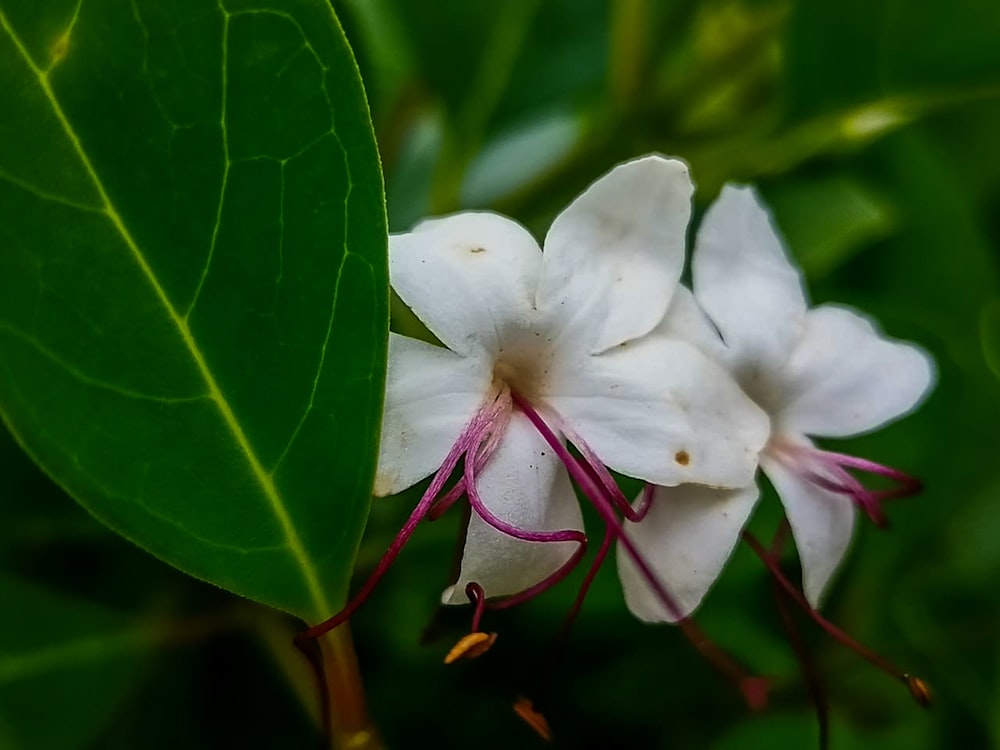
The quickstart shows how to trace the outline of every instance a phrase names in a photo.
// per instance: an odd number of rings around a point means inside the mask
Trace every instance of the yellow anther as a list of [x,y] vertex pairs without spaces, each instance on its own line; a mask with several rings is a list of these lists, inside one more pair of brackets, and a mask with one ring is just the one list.
[[462,658],[470,659],[479,657],[491,648],[497,638],[497,633],[472,632],[466,635],[455,644],[444,658],[444,664],[450,664]]

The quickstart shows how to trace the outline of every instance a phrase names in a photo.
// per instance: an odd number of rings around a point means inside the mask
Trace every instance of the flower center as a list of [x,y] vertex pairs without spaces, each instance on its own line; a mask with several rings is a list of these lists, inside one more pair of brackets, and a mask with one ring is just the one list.
[[538,345],[522,346],[515,349],[501,350],[496,360],[493,372],[495,384],[505,385],[512,391],[520,394],[530,401],[534,401],[546,392],[549,376],[552,356],[549,348],[540,341]]

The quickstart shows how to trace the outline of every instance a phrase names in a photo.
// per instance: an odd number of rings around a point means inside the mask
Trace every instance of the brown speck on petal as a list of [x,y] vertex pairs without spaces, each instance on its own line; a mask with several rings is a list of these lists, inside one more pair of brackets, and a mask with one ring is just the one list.
[[444,658],[444,664],[450,664],[460,659],[471,659],[479,657],[490,649],[497,639],[497,633],[472,632],[466,635],[457,642]]
[[551,729],[547,721],[543,715],[535,710],[531,700],[523,696],[519,696],[514,704],[514,709],[517,715],[535,731],[537,735],[547,742],[552,742],[552,734]]
[[677,464],[683,466],[687,466],[690,462],[690,456],[687,451],[681,450],[676,452],[674,457]]
[[473,247],[475,248],[471,248],[469,252],[473,254],[478,254],[485,253],[486,249],[482,247]]

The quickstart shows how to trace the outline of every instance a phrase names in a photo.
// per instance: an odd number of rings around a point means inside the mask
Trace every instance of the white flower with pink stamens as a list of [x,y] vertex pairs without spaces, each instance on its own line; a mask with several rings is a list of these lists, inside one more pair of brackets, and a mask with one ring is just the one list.
[[[390,278],[394,290],[444,346],[438,346],[396,334],[390,334],[388,377],[376,495],[394,494],[433,474],[430,486],[367,583],[344,611],[309,632],[311,636],[335,626],[351,615],[424,517],[437,515],[464,496],[472,508],[458,582],[442,595],[446,604],[490,601],[501,607],[527,599],[562,578],[579,559],[586,541],[573,481],[594,504],[615,540],[622,534],[619,513],[632,513],[604,467],[663,486],[694,482],[737,488],[750,482],[769,430],[767,416],[744,394],[726,370],[687,341],[647,336],[663,319],[681,275],[693,187],[683,162],[649,156],[622,164],[594,183],[553,221],[542,250],[528,232],[516,222],[492,213],[463,213],[422,222],[411,231],[390,237]],[[464,468],[457,485],[445,485],[460,463]],[[582,460],[566,450],[566,440],[580,449]]]
[[[856,507],[882,525],[881,501],[914,493],[920,482],[896,470],[862,459],[816,448],[809,437],[846,437],[868,432],[910,412],[934,384],[933,362],[921,348],[884,337],[868,318],[843,307],[823,305],[809,309],[799,271],[791,263],[768,214],[752,188],[727,186],[703,219],[692,260],[692,292],[679,289],[657,334],[666,338],[683,337],[726,366],[747,394],[771,416],[771,434],[759,463],[780,496],[800,556],[806,600],[815,608],[847,549],[852,534]],[[686,615],[696,607],[728,558],[757,500],[756,485],[733,491],[696,487],[658,487],[642,523],[629,523],[627,533],[652,565]],[[625,550],[619,549],[619,567],[631,611],[649,621],[677,620],[675,611],[666,609]],[[881,475],[897,482],[898,488],[879,491],[866,489],[848,470],[858,470]]]

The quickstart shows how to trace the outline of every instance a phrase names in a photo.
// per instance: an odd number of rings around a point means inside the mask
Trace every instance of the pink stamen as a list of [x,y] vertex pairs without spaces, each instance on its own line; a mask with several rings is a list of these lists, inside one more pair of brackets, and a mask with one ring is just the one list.
[[581,610],[586,597],[597,574],[611,548],[615,535],[610,529],[606,529],[601,544],[590,566],[570,609],[565,617],[541,670],[535,692],[539,694],[544,693],[549,680],[562,653],[573,625]]
[[[912,496],[922,490],[922,483],[917,479],[899,470],[864,459],[844,454],[787,443],[780,443],[770,449],[772,456],[796,473],[817,486],[833,493],[846,496],[870,518],[879,527],[887,526],[887,519],[881,505],[884,501]],[[882,476],[897,483],[897,487],[885,490],[870,490],[847,470],[849,469]]]
[[465,588],[465,592],[470,602],[474,607],[474,612],[471,625],[470,632],[479,632],[481,621],[484,612],[486,601],[485,593],[480,585],[475,582],[469,582]]
[[465,483],[463,478],[458,481],[455,485],[439,498],[436,501],[429,510],[426,517],[431,521],[436,521],[460,499],[465,493]]
[[615,503],[604,490],[602,483],[583,467],[562,443],[538,412],[516,392],[512,392],[511,397],[514,403],[528,418],[564,464],[571,476],[591,502],[612,534],[625,550],[661,603],[694,647],[712,664],[739,687],[749,707],[756,709],[766,704],[766,681],[761,678],[749,675],[730,657],[719,649],[693,621],[686,617],[680,607],[626,533],[615,513]]
[[[813,702],[818,726],[820,750],[827,750],[829,742],[829,708],[827,696],[814,658],[804,641],[789,605],[789,595],[777,580],[772,580],[773,591],[781,622],[805,679]],[[773,538],[768,555],[776,564],[780,564],[781,553],[791,531],[787,520],[779,525]]]
[[642,521],[650,509],[654,495],[655,490],[655,486],[647,483],[644,486],[638,503],[633,511],[633,515],[629,520],[636,523]]
[[562,630],[564,634],[568,632],[579,613],[592,584],[608,553],[616,536],[611,529],[606,529],[600,546],[590,567],[587,572],[574,601],[564,620]]
[[775,580],[794,602],[825,631],[836,640],[849,648],[874,666],[893,678],[903,683],[918,702],[927,705],[928,698],[917,698],[918,691],[915,687],[925,689],[924,683],[918,678],[903,671],[876,652],[865,646],[821,615],[808,601],[803,594],[783,573],[776,555],[769,553],[753,535],[744,530],[742,537],[745,541],[764,563]]
[[[495,452],[504,433],[511,411],[511,403],[509,391],[505,388],[498,395],[496,400],[486,416],[488,420],[496,423],[493,429],[486,431],[475,445],[469,449],[465,459],[469,461],[468,452],[475,456],[476,465],[480,467],[484,466]],[[442,496],[433,504],[427,514],[428,519],[433,521],[438,519],[466,493],[466,480],[463,472],[462,477]]]
[[500,428],[501,433],[505,427],[504,412],[509,416],[509,398],[505,401],[502,394],[497,394],[477,412],[464,429],[435,474],[429,486],[407,520],[360,589],[344,608],[325,621],[309,628],[296,637],[297,641],[317,638],[334,629],[350,618],[368,598],[381,578],[396,559],[414,532],[418,524],[427,514],[463,455],[467,456],[467,463],[475,463],[468,459],[468,453],[475,454],[486,441],[486,435]]
[[520,528],[506,522],[494,515],[486,506],[479,495],[476,481],[477,461],[467,461],[465,465],[464,482],[467,497],[474,512],[491,527],[510,537],[529,542],[549,543],[568,542],[575,542],[578,546],[569,559],[555,571],[541,581],[521,592],[491,603],[490,607],[496,609],[504,609],[531,599],[564,579],[579,562],[586,550],[587,538],[582,531],[571,529],[552,531],[531,531]]
[[[578,565],[585,553],[587,545],[586,537],[580,532],[579,539],[569,539],[579,543],[578,547],[567,561],[551,574],[541,581],[518,593],[488,603],[489,609],[506,609],[525,602],[542,593],[566,578],[571,571]],[[551,542],[557,540],[542,540]]]
[[507,522],[494,515],[483,502],[476,486],[474,462],[468,461],[465,468],[465,475],[466,493],[474,512],[493,528],[510,537],[529,542],[539,542],[543,543],[558,542],[574,542],[586,544],[586,537],[579,531],[571,529],[551,531],[534,531],[522,529]]
[[629,521],[636,522],[641,521],[645,514],[652,496],[652,491],[643,494],[644,502],[640,503],[639,510],[634,509],[622,492],[609,471],[593,449],[574,431],[570,427],[560,420],[558,426],[560,431],[566,436],[567,440],[577,448],[584,459],[583,466],[603,489],[614,505]]
[[597,481],[576,460],[534,408],[516,393],[512,393],[512,398],[515,404],[529,419],[564,464],[572,477],[592,503],[616,538],[622,543],[671,616],[679,620],[684,619],[682,610],[653,572],[624,531],[619,520],[614,514],[611,502]]

